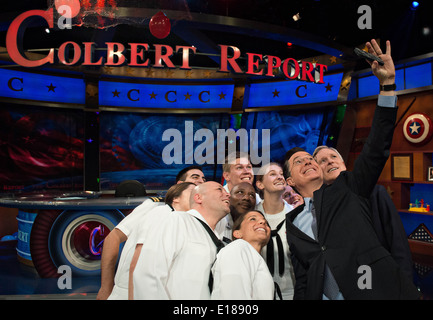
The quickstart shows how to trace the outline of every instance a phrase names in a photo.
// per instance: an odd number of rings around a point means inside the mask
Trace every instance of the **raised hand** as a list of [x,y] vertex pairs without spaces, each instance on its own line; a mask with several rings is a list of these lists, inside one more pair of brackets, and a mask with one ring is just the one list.
[[395,83],[395,67],[391,55],[391,46],[390,41],[386,41],[386,53],[384,54],[381,49],[377,43],[374,39],[370,41],[372,42],[367,42],[367,46],[368,52],[379,57],[383,60],[384,64],[383,66],[380,66],[378,62],[376,61],[371,62],[367,60],[367,61],[371,66],[373,74],[378,78],[381,85],[386,85]]

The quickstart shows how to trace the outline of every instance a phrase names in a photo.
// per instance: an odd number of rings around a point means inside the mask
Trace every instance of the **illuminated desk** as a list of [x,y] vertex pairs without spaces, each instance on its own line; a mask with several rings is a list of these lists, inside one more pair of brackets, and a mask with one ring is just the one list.
[[52,195],[35,195],[19,197],[0,198],[0,206],[14,208],[18,208],[18,234],[17,253],[20,261],[28,265],[34,266],[40,276],[44,278],[59,276],[58,269],[61,265],[69,265],[74,276],[92,276],[100,274],[100,259],[103,241],[110,231],[129,213],[149,197],[101,197],[101,193],[86,192],[78,194],[60,196]]

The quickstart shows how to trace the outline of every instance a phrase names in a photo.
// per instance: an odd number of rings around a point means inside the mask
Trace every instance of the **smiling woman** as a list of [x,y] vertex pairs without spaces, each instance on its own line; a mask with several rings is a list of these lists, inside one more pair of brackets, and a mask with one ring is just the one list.
[[261,251],[262,256],[266,258],[267,264],[275,282],[280,290],[282,299],[292,299],[293,295],[293,269],[290,258],[290,251],[286,241],[282,241],[285,237],[285,215],[292,210],[293,206],[289,204],[282,198],[285,191],[286,183],[284,179],[282,167],[277,163],[269,163],[261,168],[256,178],[256,186],[262,194],[263,200],[257,205],[257,209],[264,213],[272,230],[272,237],[267,246]]
[[274,291],[274,285],[273,280],[266,263],[259,253],[264,246],[268,243],[270,236],[270,228],[263,214],[258,211],[250,211],[240,217],[235,221],[233,235],[236,240],[220,250],[212,270],[214,280],[214,284],[211,298],[218,300],[269,300],[273,299]]

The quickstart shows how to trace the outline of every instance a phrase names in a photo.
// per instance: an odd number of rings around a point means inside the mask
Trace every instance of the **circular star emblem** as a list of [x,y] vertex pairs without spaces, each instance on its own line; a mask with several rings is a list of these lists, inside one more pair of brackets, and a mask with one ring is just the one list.
[[432,122],[430,118],[426,115],[422,113],[414,113],[406,118],[403,127],[403,133],[405,137],[410,143],[417,144],[423,144],[429,141],[433,134],[432,126]]

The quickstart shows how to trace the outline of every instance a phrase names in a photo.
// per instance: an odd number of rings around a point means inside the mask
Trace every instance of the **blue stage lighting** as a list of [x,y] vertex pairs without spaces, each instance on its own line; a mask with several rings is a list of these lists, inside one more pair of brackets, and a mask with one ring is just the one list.
[[412,9],[415,9],[419,6],[419,2],[415,1],[413,1],[412,4]]

